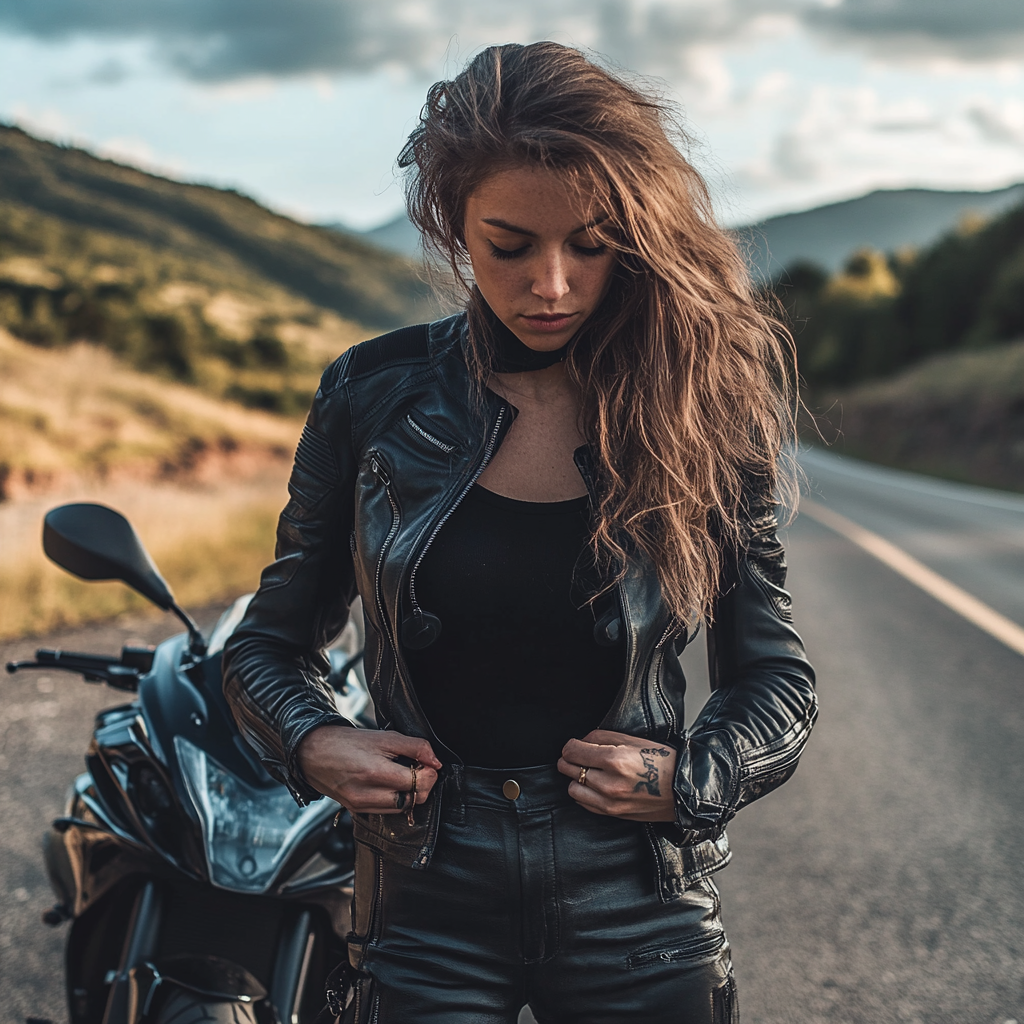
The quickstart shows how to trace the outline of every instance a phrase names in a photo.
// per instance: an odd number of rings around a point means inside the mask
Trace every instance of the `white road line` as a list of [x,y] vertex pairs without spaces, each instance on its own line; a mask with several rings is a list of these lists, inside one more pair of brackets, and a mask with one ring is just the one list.
[[800,502],[800,512],[839,534],[879,560],[940,602],[1001,642],[1024,657],[1024,629],[970,594],[938,574],[890,542],[823,505],[805,498]]

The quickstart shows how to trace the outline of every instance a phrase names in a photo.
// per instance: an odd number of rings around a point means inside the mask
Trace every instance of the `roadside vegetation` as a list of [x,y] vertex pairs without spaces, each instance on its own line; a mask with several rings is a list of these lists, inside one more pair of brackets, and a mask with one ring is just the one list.
[[892,377],[864,383],[836,396],[831,406],[823,408],[817,420],[827,441],[835,440],[837,449],[852,456],[950,479],[1024,492],[1024,341],[977,350],[953,352],[932,357]]
[[976,349],[1024,338],[1024,208],[1023,204],[990,221],[969,219],[928,249],[885,254],[867,249],[854,253],[840,272],[830,276],[812,264],[794,263],[772,286],[793,322],[803,376],[813,390],[842,387],[894,373],[925,358],[947,351]]
[[1023,204],[991,220],[969,219],[928,249],[884,254],[869,250],[856,251],[839,272],[831,276],[810,263],[795,263],[770,288],[793,326],[808,406],[818,423],[807,425],[811,440],[818,430],[840,449],[865,458],[994,486],[1024,490],[1024,383],[1021,379],[1021,341],[1024,337],[1024,208]]

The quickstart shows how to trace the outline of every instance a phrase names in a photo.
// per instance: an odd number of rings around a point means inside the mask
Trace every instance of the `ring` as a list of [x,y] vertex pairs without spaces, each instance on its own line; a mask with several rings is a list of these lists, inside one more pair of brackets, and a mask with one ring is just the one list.
[[396,791],[395,796],[395,806],[400,810],[404,808],[408,795],[407,791]]
[[414,813],[417,795],[417,766],[414,764],[410,766],[411,774],[411,788],[408,795],[409,799],[409,804],[406,810],[406,816],[407,824],[411,827],[415,825]]
[[588,766],[581,766],[578,779],[578,784],[582,786],[586,786],[586,779],[589,768]]

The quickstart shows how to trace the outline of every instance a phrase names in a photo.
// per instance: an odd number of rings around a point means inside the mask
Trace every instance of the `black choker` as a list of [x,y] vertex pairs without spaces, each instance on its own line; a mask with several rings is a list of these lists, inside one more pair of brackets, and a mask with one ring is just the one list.
[[564,360],[569,343],[554,351],[537,351],[527,346],[497,317],[486,303],[481,299],[479,307],[488,330],[488,341],[493,353],[493,370],[499,373],[513,373],[534,371],[546,368]]

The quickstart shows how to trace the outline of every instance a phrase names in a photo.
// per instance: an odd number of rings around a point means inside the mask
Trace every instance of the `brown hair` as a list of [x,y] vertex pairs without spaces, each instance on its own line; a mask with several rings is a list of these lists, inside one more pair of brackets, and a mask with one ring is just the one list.
[[[787,452],[794,438],[795,358],[789,333],[756,303],[744,262],[732,238],[715,224],[705,182],[672,141],[685,138],[672,108],[592,62],[577,50],[551,42],[496,46],[481,52],[454,80],[433,84],[419,120],[398,161],[409,170],[407,195],[410,217],[422,233],[427,251],[444,262],[470,294],[471,327],[477,322],[462,225],[467,198],[491,172],[531,163],[561,171],[585,204],[607,215],[596,233],[619,254],[611,286],[601,306],[572,340],[566,366],[580,393],[583,429],[594,451],[603,491],[594,524],[594,548],[602,563],[624,572],[627,550],[641,550],[655,565],[665,597],[676,617],[687,622],[712,613],[726,552],[744,544],[751,509],[780,489],[791,504],[796,490]],[[489,364],[478,330],[470,330],[470,360],[482,385]]]

